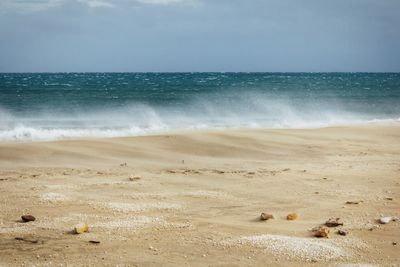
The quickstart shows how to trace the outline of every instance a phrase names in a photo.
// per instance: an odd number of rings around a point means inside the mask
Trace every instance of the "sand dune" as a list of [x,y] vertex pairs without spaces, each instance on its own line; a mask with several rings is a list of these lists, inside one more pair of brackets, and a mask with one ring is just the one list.
[[[91,265],[148,266],[158,265],[175,266],[282,266],[293,265],[334,266],[356,264],[391,266],[399,263],[400,221],[395,221],[382,226],[375,221],[382,216],[400,216],[400,125],[370,125],[360,126],[297,130],[232,130],[184,132],[142,137],[26,143],[0,143],[0,266],[46,266],[50,265],[85,266]],[[337,235],[336,228],[331,228],[330,239],[316,239],[311,230],[332,217],[339,217],[345,223],[342,228],[350,233],[346,236]],[[70,232],[79,221],[89,224],[89,233],[74,236]],[[23,214],[33,214],[38,220],[23,224],[18,221]],[[261,212],[273,213],[275,218],[261,223],[258,219]],[[296,212],[300,217],[294,221],[286,221],[286,214]],[[359,204],[345,204],[348,200]],[[93,245],[90,240],[101,241]],[[140,177],[130,180],[131,175]]]

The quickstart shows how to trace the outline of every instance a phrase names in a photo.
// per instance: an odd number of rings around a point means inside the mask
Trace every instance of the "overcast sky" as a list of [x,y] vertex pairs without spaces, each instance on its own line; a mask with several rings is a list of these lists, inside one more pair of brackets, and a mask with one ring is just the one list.
[[0,72],[117,71],[135,72],[140,71],[396,71],[400,71],[400,0],[187,0],[0,0]]

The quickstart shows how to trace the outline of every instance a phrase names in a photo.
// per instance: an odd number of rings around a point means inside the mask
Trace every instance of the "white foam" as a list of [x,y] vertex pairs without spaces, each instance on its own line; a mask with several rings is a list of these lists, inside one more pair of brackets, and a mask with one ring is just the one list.
[[338,103],[331,101],[317,105],[310,103],[294,103],[287,99],[275,99],[255,94],[254,95],[222,96],[206,97],[177,106],[153,107],[138,103],[130,103],[123,107],[92,110],[57,111],[52,110],[37,112],[27,115],[16,115],[11,112],[0,107],[0,141],[44,141],[66,139],[99,138],[134,136],[151,134],[173,130],[243,128],[311,128],[374,122],[400,122],[400,117],[383,117],[378,115],[357,113],[349,111]]

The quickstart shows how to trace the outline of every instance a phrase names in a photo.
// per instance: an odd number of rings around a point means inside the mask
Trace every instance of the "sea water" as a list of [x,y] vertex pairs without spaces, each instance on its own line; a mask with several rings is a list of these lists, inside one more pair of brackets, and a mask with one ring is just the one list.
[[366,123],[373,121],[400,121],[400,73],[394,73],[33,73],[0,73],[0,141],[26,141],[128,136],[150,134],[175,130],[200,129],[249,128],[303,128]]

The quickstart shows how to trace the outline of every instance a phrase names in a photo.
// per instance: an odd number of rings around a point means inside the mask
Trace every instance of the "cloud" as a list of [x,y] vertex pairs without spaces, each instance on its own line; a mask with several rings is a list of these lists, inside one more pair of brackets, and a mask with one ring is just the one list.
[[137,0],[135,1],[142,4],[155,5],[174,5],[178,4],[189,5],[195,5],[197,1],[191,0]]
[[91,8],[107,8],[114,7],[114,4],[111,4],[110,2],[99,0],[79,0],[77,1],[86,5]]
[[158,6],[183,5],[186,6],[194,6],[198,5],[200,0],[0,0],[0,13],[6,14],[11,12],[14,13],[33,13],[43,11],[57,7],[69,5],[76,3],[83,5],[89,8],[109,8],[118,7],[122,8],[139,5]]
[[14,12],[21,13],[27,13],[36,12],[60,6],[64,3],[64,0],[1,0],[0,3],[0,13]]

